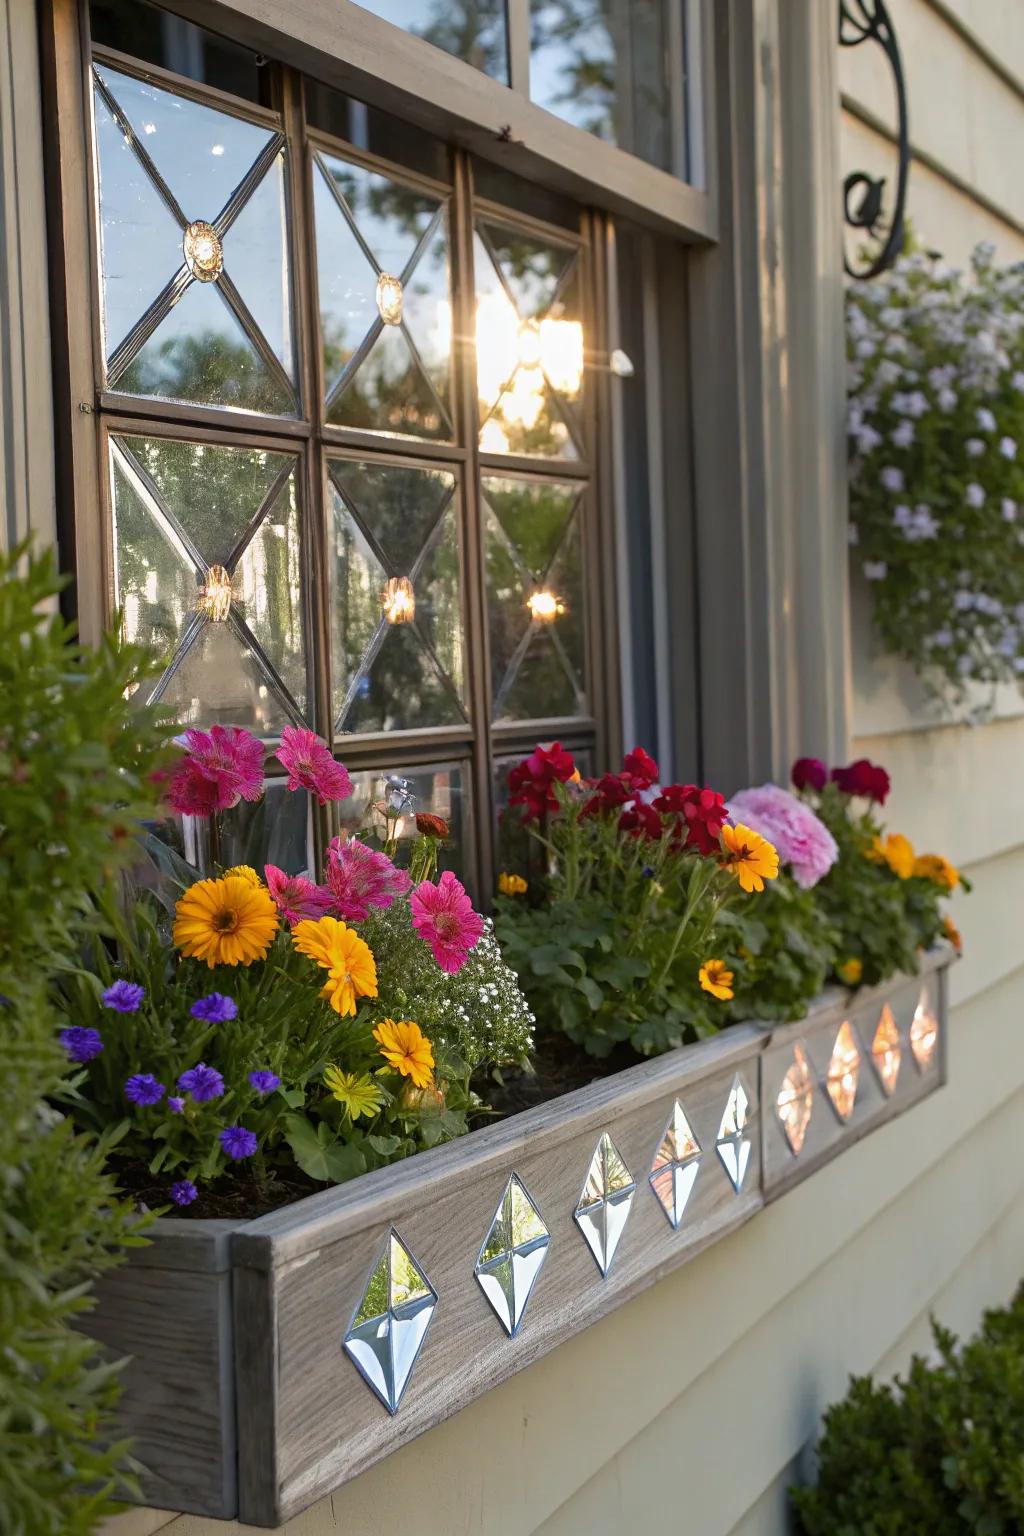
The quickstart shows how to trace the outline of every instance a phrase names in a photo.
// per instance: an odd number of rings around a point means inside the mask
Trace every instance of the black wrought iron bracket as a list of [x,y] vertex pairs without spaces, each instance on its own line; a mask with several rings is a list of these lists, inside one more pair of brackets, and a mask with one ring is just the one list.
[[843,185],[845,222],[852,228],[879,242],[881,248],[862,265],[857,265],[844,254],[845,271],[853,278],[865,280],[875,277],[894,264],[903,246],[905,204],[909,167],[909,134],[906,90],[900,53],[893,26],[884,0],[839,0],[839,42],[841,47],[853,47],[872,40],[881,46],[892,69],[895,86],[898,118],[897,137],[898,164],[895,201],[891,216],[886,217],[883,205],[886,178],[876,178],[861,170],[848,174]]

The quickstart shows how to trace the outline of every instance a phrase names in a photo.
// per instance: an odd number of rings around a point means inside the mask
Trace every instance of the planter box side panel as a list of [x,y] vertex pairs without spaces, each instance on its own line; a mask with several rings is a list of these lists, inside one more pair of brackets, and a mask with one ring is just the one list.
[[[571,1112],[553,1105],[517,1118],[536,1121],[506,1162],[496,1162],[488,1149],[505,1131],[500,1125],[480,1133],[481,1156],[394,1209],[386,1196],[401,1167],[376,1176],[383,1195],[353,1224],[359,1192],[337,1202],[339,1236],[333,1241],[321,1217],[321,1246],[244,1280],[248,1291],[261,1282],[272,1299],[274,1326],[263,1331],[277,1342],[276,1401],[261,1405],[260,1415],[276,1417],[276,1464],[266,1455],[267,1434],[240,1434],[240,1516],[252,1524],[276,1525],[524,1367],[752,1216],[761,1206],[760,1130],[757,1115],[761,1041],[753,1030],[744,1054],[736,1059],[735,1041],[728,1044],[729,1063],[694,1074],[685,1051],[677,1052],[674,1079],[667,1059],[638,1103],[636,1093],[588,1109],[585,1093]],[[436,1304],[403,1397],[393,1418],[344,1353],[342,1344],[375,1266],[394,1231],[436,1293]],[[515,1174],[550,1233],[544,1256],[514,1337],[500,1323],[473,1269],[511,1175]],[[606,1276],[574,1217],[597,1145],[607,1131],[636,1187]],[[678,1228],[672,1226],[648,1179],[677,1099],[701,1149],[682,1177],[689,1192]],[[741,1190],[734,1189],[715,1143],[737,1072],[749,1099]],[[247,1233],[240,1235],[237,1253],[251,1252]],[[621,1222],[621,1206],[608,1217],[613,1228]]]

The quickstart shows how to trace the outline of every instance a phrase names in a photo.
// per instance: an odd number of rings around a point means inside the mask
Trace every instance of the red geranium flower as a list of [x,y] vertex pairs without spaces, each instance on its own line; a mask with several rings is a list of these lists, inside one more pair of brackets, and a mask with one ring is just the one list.
[[633,797],[633,792],[620,775],[606,774],[590,784],[591,793],[582,812],[582,818],[598,815],[608,814],[629,802]]
[[638,746],[625,756],[623,767],[623,775],[636,791],[649,788],[659,780],[659,766],[643,748]]
[[635,800],[633,805],[624,810],[619,820],[618,826],[621,833],[636,836],[642,835],[651,841],[660,839],[664,830],[661,818],[654,808],[639,800]]
[[508,778],[509,804],[526,806],[526,820],[539,819],[544,813],[558,811],[558,802],[552,786],[557,782],[569,782],[578,772],[571,754],[563,749],[559,742],[555,742],[549,747],[540,746],[511,770]]
[[862,758],[844,767],[837,767],[832,770],[831,779],[843,794],[871,799],[880,805],[884,804],[891,787],[890,778],[886,770],[879,765],[872,764],[868,759]]
[[727,810],[723,796],[707,787],[670,785],[653,802],[654,810],[682,818],[686,828],[685,843],[707,857],[719,849],[721,829],[727,818]]
[[828,779],[828,768],[822,760],[810,757],[796,759],[791,770],[792,781],[798,790],[809,788],[819,792],[823,789]]

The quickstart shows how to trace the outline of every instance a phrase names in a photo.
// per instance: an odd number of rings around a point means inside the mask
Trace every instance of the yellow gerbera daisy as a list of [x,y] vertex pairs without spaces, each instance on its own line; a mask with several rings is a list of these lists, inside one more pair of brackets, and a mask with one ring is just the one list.
[[518,895],[525,894],[528,888],[528,883],[522,876],[513,873],[501,872],[498,879],[498,890],[501,895]]
[[912,872],[914,876],[931,880],[948,891],[952,891],[960,882],[960,875],[955,866],[943,856],[935,854],[926,854],[915,858]]
[[837,973],[841,981],[852,987],[859,985],[863,974],[863,961],[857,957],[851,957],[837,966]]
[[362,1115],[371,1116],[380,1108],[382,1101],[380,1088],[369,1075],[343,1072],[338,1066],[331,1064],[324,1071],[323,1080],[333,1097],[344,1106],[353,1122]]
[[764,891],[764,880],[777,878],[780,858],[775,847],[753,830],[741,824],[733,825],[726,824],[722,827],[721,836],[726,856],[723,862],[736,876],[743,890],[748,893]]
[[411,1080],[418,1088],[427,1088],[432,1081],[434,1058],[430,1041],[424,1036],[416,1023],[410,1020],[394,1021],[386,1018],[373,1032],[383,1055],[389,1064]]
[[303,920],[292,929],[292,940],[297,949],[328,971],[328,978],[319,995],[329,1001],[332,1008],[342,1016],[355,1014],[357,997],[376,997],[378,989],[374,956],[365,941],[343,922],[329,916],[316,920]]
[[205,960],[210,969],[217,965],[249,965],[255,960],[264,958],[277,932],[279,920],[275,904],[266,890],[237,875],[227,875],[221,878],[201,880],[192,885],[177,902],[172,939],[183,955]]
[[232,867],[225,871],[225,876],[235,876],[245,880],[253,886],[262,887],[264,883],[255,869],[247,865],[244,864]]
[[719,959],[709,959],[699,969],[699,979],[701,988],[720,1000],[731,1000],[734,996],[733,987],[734,973],[728,969],[725,962]]

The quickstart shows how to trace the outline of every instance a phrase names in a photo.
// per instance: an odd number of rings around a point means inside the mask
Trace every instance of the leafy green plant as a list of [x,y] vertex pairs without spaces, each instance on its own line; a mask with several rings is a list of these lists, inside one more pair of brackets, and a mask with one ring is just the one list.
[[1021,681],[1024,662],[1024,268],[1020,264],[998,271],[991,244],[974,251],[970,280],[920,253],[905,256],[891,272],[872,282],[850,284],[846,297],[848,348],[851,534],[855,558],[872,587],[874,625],[885,648],[907,659],[934,693],[951,704],[964,701],[967,682]]
[[840,932],[821,907],[816,888],[804,889],[784,870],[756,903],[747,903],[724,910],[717,920],[716,948],[734,975],[734,995],[726,1010],[729,1023],[755,1019],[778,1022],[802,1018],[832,973],[840,945]]
[[962,1348],[952,1333],[933,1322],[936,1361],[914,1358],[905,1379],[897,1378],[893,1385],[875,1383],[870,1377],[852,1378],[846,1399],[827,1410],[818,1451],[818,1480],[815,1486],[792,1489],[792,1501],[803,1536],[956,1536],[1010,1536],[1024,1528],[1024,1286],[1008,1308],[986,1312],[979,1333]]
[[0,1019],[4,1048],[0,1088],[0,1526],[19,1536],[84,1536],[114,1507],[112,1499],[127,1477],[124,1445],[109,1443],[111,1413],[117,1398],[116,1372],[75,1325],[92,1305],[91,1282],[141,1239],[137,1220],[104,1170],[104,1160],[118,1139],[114,1128],[98,1138],[82,1134],[52,1105],[74,1090],[74,1079],[57,1037],[58,1018],[48,989],[56,969],[71,962],[84,933],[97,933],[96,902],[130,854],[140,818],[150,813],[155,795],[149,778],[159,763],[167,729],[151,711],[134,709],[126,700],[148,669],[143,653],[107,637],[96,652],[82,650],[54,608],[60,585],[51,555],[30,555],[24,547],[0,558]]

